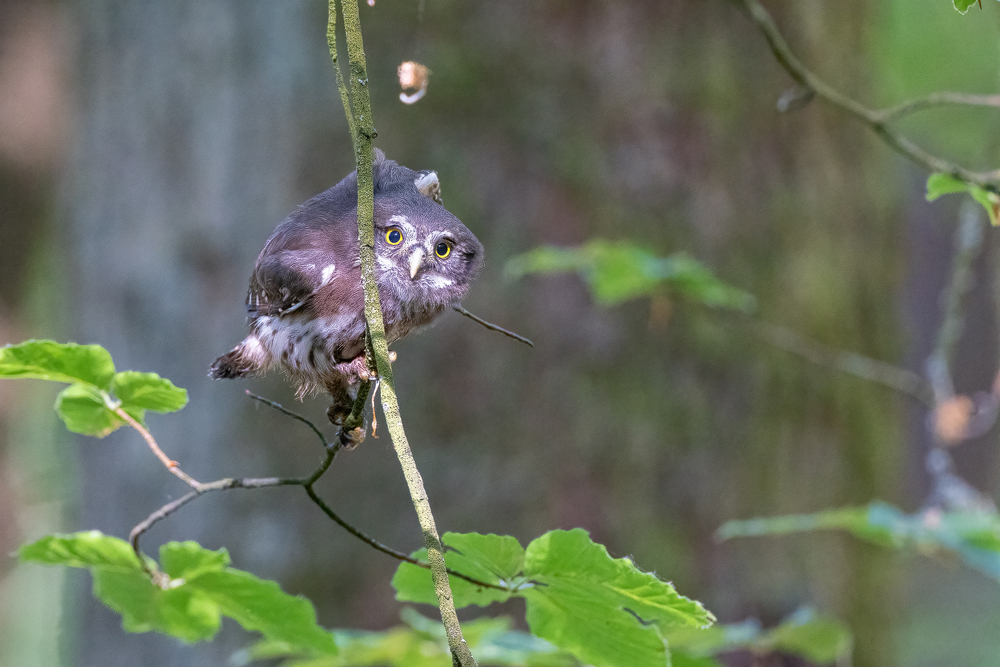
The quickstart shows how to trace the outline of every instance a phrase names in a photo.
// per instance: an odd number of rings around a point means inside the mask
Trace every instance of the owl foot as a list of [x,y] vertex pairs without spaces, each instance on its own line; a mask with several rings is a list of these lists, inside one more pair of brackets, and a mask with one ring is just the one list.
[[348,450],[352,450],[362,443],[366,436],[366,429],[364,426],[360,426],[351,430],[341,429],[339,433],[339,437],[342,447]]

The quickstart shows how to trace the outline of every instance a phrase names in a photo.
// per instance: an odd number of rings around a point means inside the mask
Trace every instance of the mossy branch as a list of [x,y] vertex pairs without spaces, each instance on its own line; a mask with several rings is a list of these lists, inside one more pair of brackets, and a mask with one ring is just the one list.
[[[424,486],[407,441],[399,411],[375,273],[373,175],[373,140],[376,135],[372,116],[367,72],[357,0],[347,0],[342,3],[349,63],[350,101],[342,77],[338,75],[338,85],[347,115],[353,118],[352,128],[357,168],[358,198],[358,223],[361,269],[365,298],[365,313],[370,341],[380,382],[383,413],[416,510],[427,550],[434,586],[454,663],[466,667],[477,666],[464,638],[457,618],[440,540]],[[335,0],[329,0],[328,39],[334,66],[338,70],[335,35],[336,17]]]

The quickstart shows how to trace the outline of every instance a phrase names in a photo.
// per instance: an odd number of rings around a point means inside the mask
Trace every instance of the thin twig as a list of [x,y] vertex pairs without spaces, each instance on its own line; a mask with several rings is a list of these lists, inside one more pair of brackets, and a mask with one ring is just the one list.
[[120,407],[116,407],[113,411],[141,435],[155,455],[169,471],[190,486],[196,489],[199,487],[200,483],[192,477],[179,468],[178,463],[166,456],[151,434],[146,428]]
[[942,307],[943,314],[934,348],[927,361],[927,371],[935,396],[935,402],[939,405],[954,395],[950,366],[962,329],[966,299],[974,283],[973,264],[982,246],[985,224],[977,204],[967,199],[960,208],[959,223],[955,229],[954,255],[950,282],[944,291]]
[[[430,564],[387,546],[368,536],[344,520],[315,493],[314,484],[328,470],[341,446],[340,444],[326,445],[321,432],[311,421],[285,408],[277,402],[246,392],[250,397],[284,414],[305,424],[315,433],[319,434],[326,450],[326,455],[318,467],[306,478],[226,478],[206,483],[199,483],[193,490],[176,500],[169,502],[152,513],[130,531],[129,542],[149,575],[155,579],[158,575],[149,569],[140,549],[140,538],[160,521],[167,518],[197,498],[207,493],[238,488],[247,489],[272,488],[282,486],[302,486],[312,501],[330,518],[348,532],[377,550],[399,560],[430,569]],[[481,587],[507,591],[512,589],[479,580],[448,568],[448,573]],[[365,404],[370,383],[365,382],[360,389],[351,413],[354,417]],[[350,426],[350,416],[345,423]]]
[[317,428],[313,422],[289,410],[280,404],[264,397],[254,394],[250,391],[246,390],[246,395],[254,400],[262,403],[284,414],[305,424],[316,434],[320,441],[322,446],[326,447],[328,444],[326,438],[322,432]]
[[1000,170],[976,172],[930,153],[889,126],[888,122],[906,113],[938,103],[965,104],[954,94],[936,99],[931,96],[898,105],[883,111],[872,109],[841,93],[825,82],[804,66],[793,53],[767,10],[756,0],[740,0],[752,20],[763,35],[776,59],[795,81],[829,103],[847,112],[869,127],[889,146],[911,161],[933,172],[945,173],[967,183],[980,186],[994,192],[999,192]]
[[923,97],[910,100],[889,108],[884,109],[878,112],[883,122],[890,122],[908,114],[939,106],[950,105],[981,107],[1000,108],[1000,95],[984,95],[955,92],[943,91],[929,94]]
[[531,347],[534,347],[534,343],[530,340],[524,337],[482,319],[465,309],[461,305],[457,304],[452,306],[455,311],[476,322],[488,329],[505,335],[526,344]]
[[927,381],[917,373],[876,359],[852,352],[831,348],[809,339],[790,329],[758,320],[749,321],[750,329],[765,341],[785,351],[799,356],[812,363],[834,369],[884,386],[917,399],[928,406],[933,406],[933,393]]

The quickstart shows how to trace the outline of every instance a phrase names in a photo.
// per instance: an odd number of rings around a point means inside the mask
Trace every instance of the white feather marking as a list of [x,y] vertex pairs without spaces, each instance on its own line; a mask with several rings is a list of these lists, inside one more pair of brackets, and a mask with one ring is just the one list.
[[395,266],[391,259],[387,257],[379,255],[376,258],[380,268],[383,270],[390,270]]
[[331,280],[336,269],[335,264],[331,263],[322,269],[321,276],[321,286],[325,285]]
[[433,288],[441,288],[453,285],[455,280],[439,275],[428,275],[419,282]]

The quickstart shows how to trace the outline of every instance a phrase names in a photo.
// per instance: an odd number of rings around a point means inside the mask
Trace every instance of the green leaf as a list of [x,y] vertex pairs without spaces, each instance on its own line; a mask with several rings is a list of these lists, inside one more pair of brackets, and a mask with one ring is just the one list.
[[[935,173],[928,177],[926,201],[933,201],[945,194],[967,192],[985,209],[988,214],[991,225],[996,226],[1000,223],[1000,195],[977,185],[969,184],[948,174]],[[956,9],[959,2],[965,0],[956,0]]]
[[953,4],[956,10],[962,14],[966,14],[969,8],[978,2],[978,0],[953,0]]
[[[493,535],[445,533],[441,540],[446,548],[445,559],[446,565],[453,570],[492,585],[515,587],[518,583],[517,578],[523,567],[524,550],[514,537]],[[404,562],[400,564],[392,581],[398,600],[431,604],[437,602],[429,569]],[[450,581],[456,608],[472,605],[484,606],[509,599],[512,592],[481,586],[452,575]],[[425,561],[428,555],[425,548],[412,554],[414,558]]]
[[507,276],[520,277],[528,274],[576,271],[584,278],[596,300],[604,305],[612,305],[634,298],[651,295],[666,287],[675,293],[711,306],[733,308],[748,311],[756,306],[752,295],[719,281],[705,266],[682,253],[662,258],[645,248],[625,241],[613,242],[597,239],[583,246],[572,248],[542,246],[513,258],[506,265]]
[[529,544],[525,557],[525,576],[539,584],[520,592],[527,600],[527,622],[534,634],[574,654],[584,662],[598,666],[661,666],[667,663],[668,655],[661,631],[680,626],[704,627],[712,623],[715,618],[698,603],[678,594],[671,584],[662,581],[652,574],[640,571],[629,559],[612,559],[604,547],[592,542],[585,531],[577,529],[570,531],[550,531]]
[[96,567],[92,572],[94,580],[94,595],[109,607],[122,615],[124,630],[131,632],[142,632],[155,631],[176,637],[188,643],[212,639],[219,629],[221,617],[219,605],[192,587],[184,585],[183,580],[173,580],[166,589],[156,586],[144,572],[120,572]]
[[862,539],[886,547],[911,549],[927,554],[945,553],[957,556],[968,566],[1000,581],[1000,518],[995,512],[945,512],[935,509],[909,515],[888,504],[876,502],[865,508],[850,508],[834,510],[808,515],[798,515],[728,522],[718,530],[719,539],[769,535],[778,535],[819,530],[843,529]]
[[206,549],[193,540],[183,542],[171,542],[161,546],[159,552],[161,569],[173,579],[185,579],[190,580],[205,573],[224,571],[230,563],[230,558],[226,549],[214,551]]
[[17,345],[10,345],[0,348],[0,378],[33,378],[72,383],[82,382],[103,389],[108,389],[115,372],[114,364],[110,355],[105,349],[97,345],[80,345],[73,343],[63,344],[48,340],[30,340]]
[[57,534],[44,537],[32,543],[24,545],[19,549],[19,559],[25,562],[33,562],[52,565],[63,565],[80,568],[89,567],[113,568],[137,571],[141,568],[138,558],[129,544],[118,538],[107,536],[97,531],[90,531],[71,534]]
[[260,632],[269,640],[283,642],[300,650],[321,654],[334,654],[337,650],[333,635],[317,625],[314,607],[308,600],[284,593],[276,582],[260,579],[249,573],[231,568],[224,570],[206,572],[188,580],[188,586],[200,592],[217,604],[223,614],[234,619],[247,630]]
[[[409,608],[404,608],[402,612],[406,625],[379,632],[351,630],[334,630],[336,642],[340,650],[337,656],[329,656],[291,663],[299,667],[358,667],[363,665],[401,667],[440,667],[450,664],[450,655],[443,627],[439,619],[428,618]],[[480,664],[493,666],[528,667],[580,667],[580,663],[569,654],[528,633],[511,630],[511,618],[481,618],[463,623],[463,635]],[[293,657],[297,654],[282,643],[262,641],[237,655],[235,662],[240,665],[255,660]]]
[[[106,402],[107,394],[101,390],[89,384],[75,383],[66,388],[57,396],[55,407],[57,414],[71,432],[98,437],[104,437],[126,423],[109,409]],[[143,421],[140,414],[139,421]]]
[[816,616],[810,609],[802,609],[795,613],[780,625],[765,635],[765,640],[774,650],[795,655],[817,664],[845,663],[852,650],[853,640],[850,631],[840,622],[834,619]]
[[133,371],[125,371],[115,374],[112,383],[112,390],[117,398],[122,402],[123,408],[150,410],[161,413],[167,413],[179,410],[187,404],[188,400],[187,390],[177,387],[169,380],[161,377],[154,373],[145,373]]
[[[314,608],[308,600],[283,593],[277,583],[260,579],[246,572],[228,567],[229,555],[225,550],[210,551],[193,542],[170,542],[159,549],[162,569],[152,580],[127,542],[94,531],[84,533],[49,536],[21,548],[19,557],[25,561],[89,568],[94,576],[94,596],[122,615],[124,629],[131,632],[157,631],[191,642],[209,639],[218,631],[222,614],[232,618],[248,630],[261,632],[267,641],[280,643],[293,652],[304,655],[329,655],[336,652],[333,635],[317,626]],[[150,569],[156,573],[157,565],[149,560]]]
[[850,631],[837,620],[816,615],[811,609],[803,608],[794,613],[775,628],[764,631],[756,620],[750,620],[735,624],[717,625],[707,629],[679,628],[666,633],[675,665],[679,656],[686,656],[691,659],[699,659],[722,653],[740,650],[750,651],[758,655],[779,652],[798,656],[816,664],[845,663],[850,656],[853,640]]

